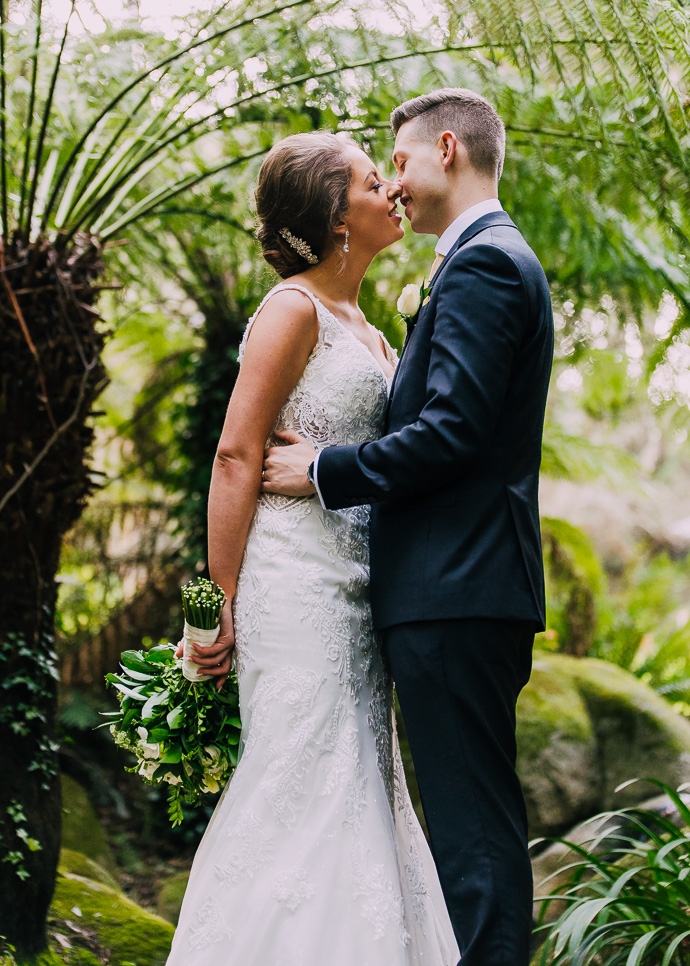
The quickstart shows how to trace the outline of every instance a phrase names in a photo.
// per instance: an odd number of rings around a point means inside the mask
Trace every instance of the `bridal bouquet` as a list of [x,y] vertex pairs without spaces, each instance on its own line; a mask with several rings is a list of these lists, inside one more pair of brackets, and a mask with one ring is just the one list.
[[174,826],[182,821],[182,802],[196,804],[204,793],[217,792],[229,778],[237,762],[241,725],[236,677],[232,674],[222,691],[217,691],[213,677],[200,675],[188,656],[190,642],[210,643],[218,637],[220,615],[225,599],[223,591],[210,581],[202,579],[181,588],[185,616],[185,658],[177,658],[175,644],[162,644],[148,650],[126,651],[121,654],[121,674],[107,674],[106,681],[118,691],[119,710],[108,713],[113,719],[110,728],[116,743],[135,754],[138,763],[127,771],[137,772],[148,784],[169,784],[169,817]]

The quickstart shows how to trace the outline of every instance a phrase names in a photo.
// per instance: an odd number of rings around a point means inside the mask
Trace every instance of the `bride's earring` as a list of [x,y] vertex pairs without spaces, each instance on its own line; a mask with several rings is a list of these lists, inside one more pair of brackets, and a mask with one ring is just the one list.
[[345,243],[343,247],[343,251],[346,253],[349,252],[349,241],[348,243],[349,235],[349,230],[346,229],[346,232]]

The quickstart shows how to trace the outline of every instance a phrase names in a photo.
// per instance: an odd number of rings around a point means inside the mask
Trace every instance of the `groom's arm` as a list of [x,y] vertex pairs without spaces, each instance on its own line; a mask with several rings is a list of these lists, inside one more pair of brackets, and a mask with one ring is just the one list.
[[526,323],[528,302],[522,275],[510,255],[491,245],[476,245],[461,250],[454,257],[439,282],[427,382],[427,401],[417,420],[399,431],[368,443],[324,449],[316,467],[319,497],[326,508],[335,509],[406,497],[441,488],[460,478],[466,465],[477,458],[491,434],[503,403]]

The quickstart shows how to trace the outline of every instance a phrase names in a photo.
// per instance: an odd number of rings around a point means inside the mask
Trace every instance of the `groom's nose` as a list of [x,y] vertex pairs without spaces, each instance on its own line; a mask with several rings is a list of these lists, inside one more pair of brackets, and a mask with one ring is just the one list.
[[401,186],[396,179],[388,183],[387,194],[389,200],[396,200],[400,197],[402,190]]

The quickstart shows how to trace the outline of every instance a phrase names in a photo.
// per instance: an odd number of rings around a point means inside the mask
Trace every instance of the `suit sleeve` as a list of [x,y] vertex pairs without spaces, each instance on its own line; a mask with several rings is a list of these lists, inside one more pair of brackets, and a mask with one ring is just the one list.
[[319,493],[326,508],[335,509],[418,495],[448,485],[462,477],[464,467],[477,457],[494,427],[505,398],[515,359],[523,338],[527,314],[527,296],[520,270],[509,255],[493,245],[480,244],[459,250],[439,280],[427,382],[426,402],[417,420],[397,432],[364,444],[326,448],[320,455],[318,465]]

